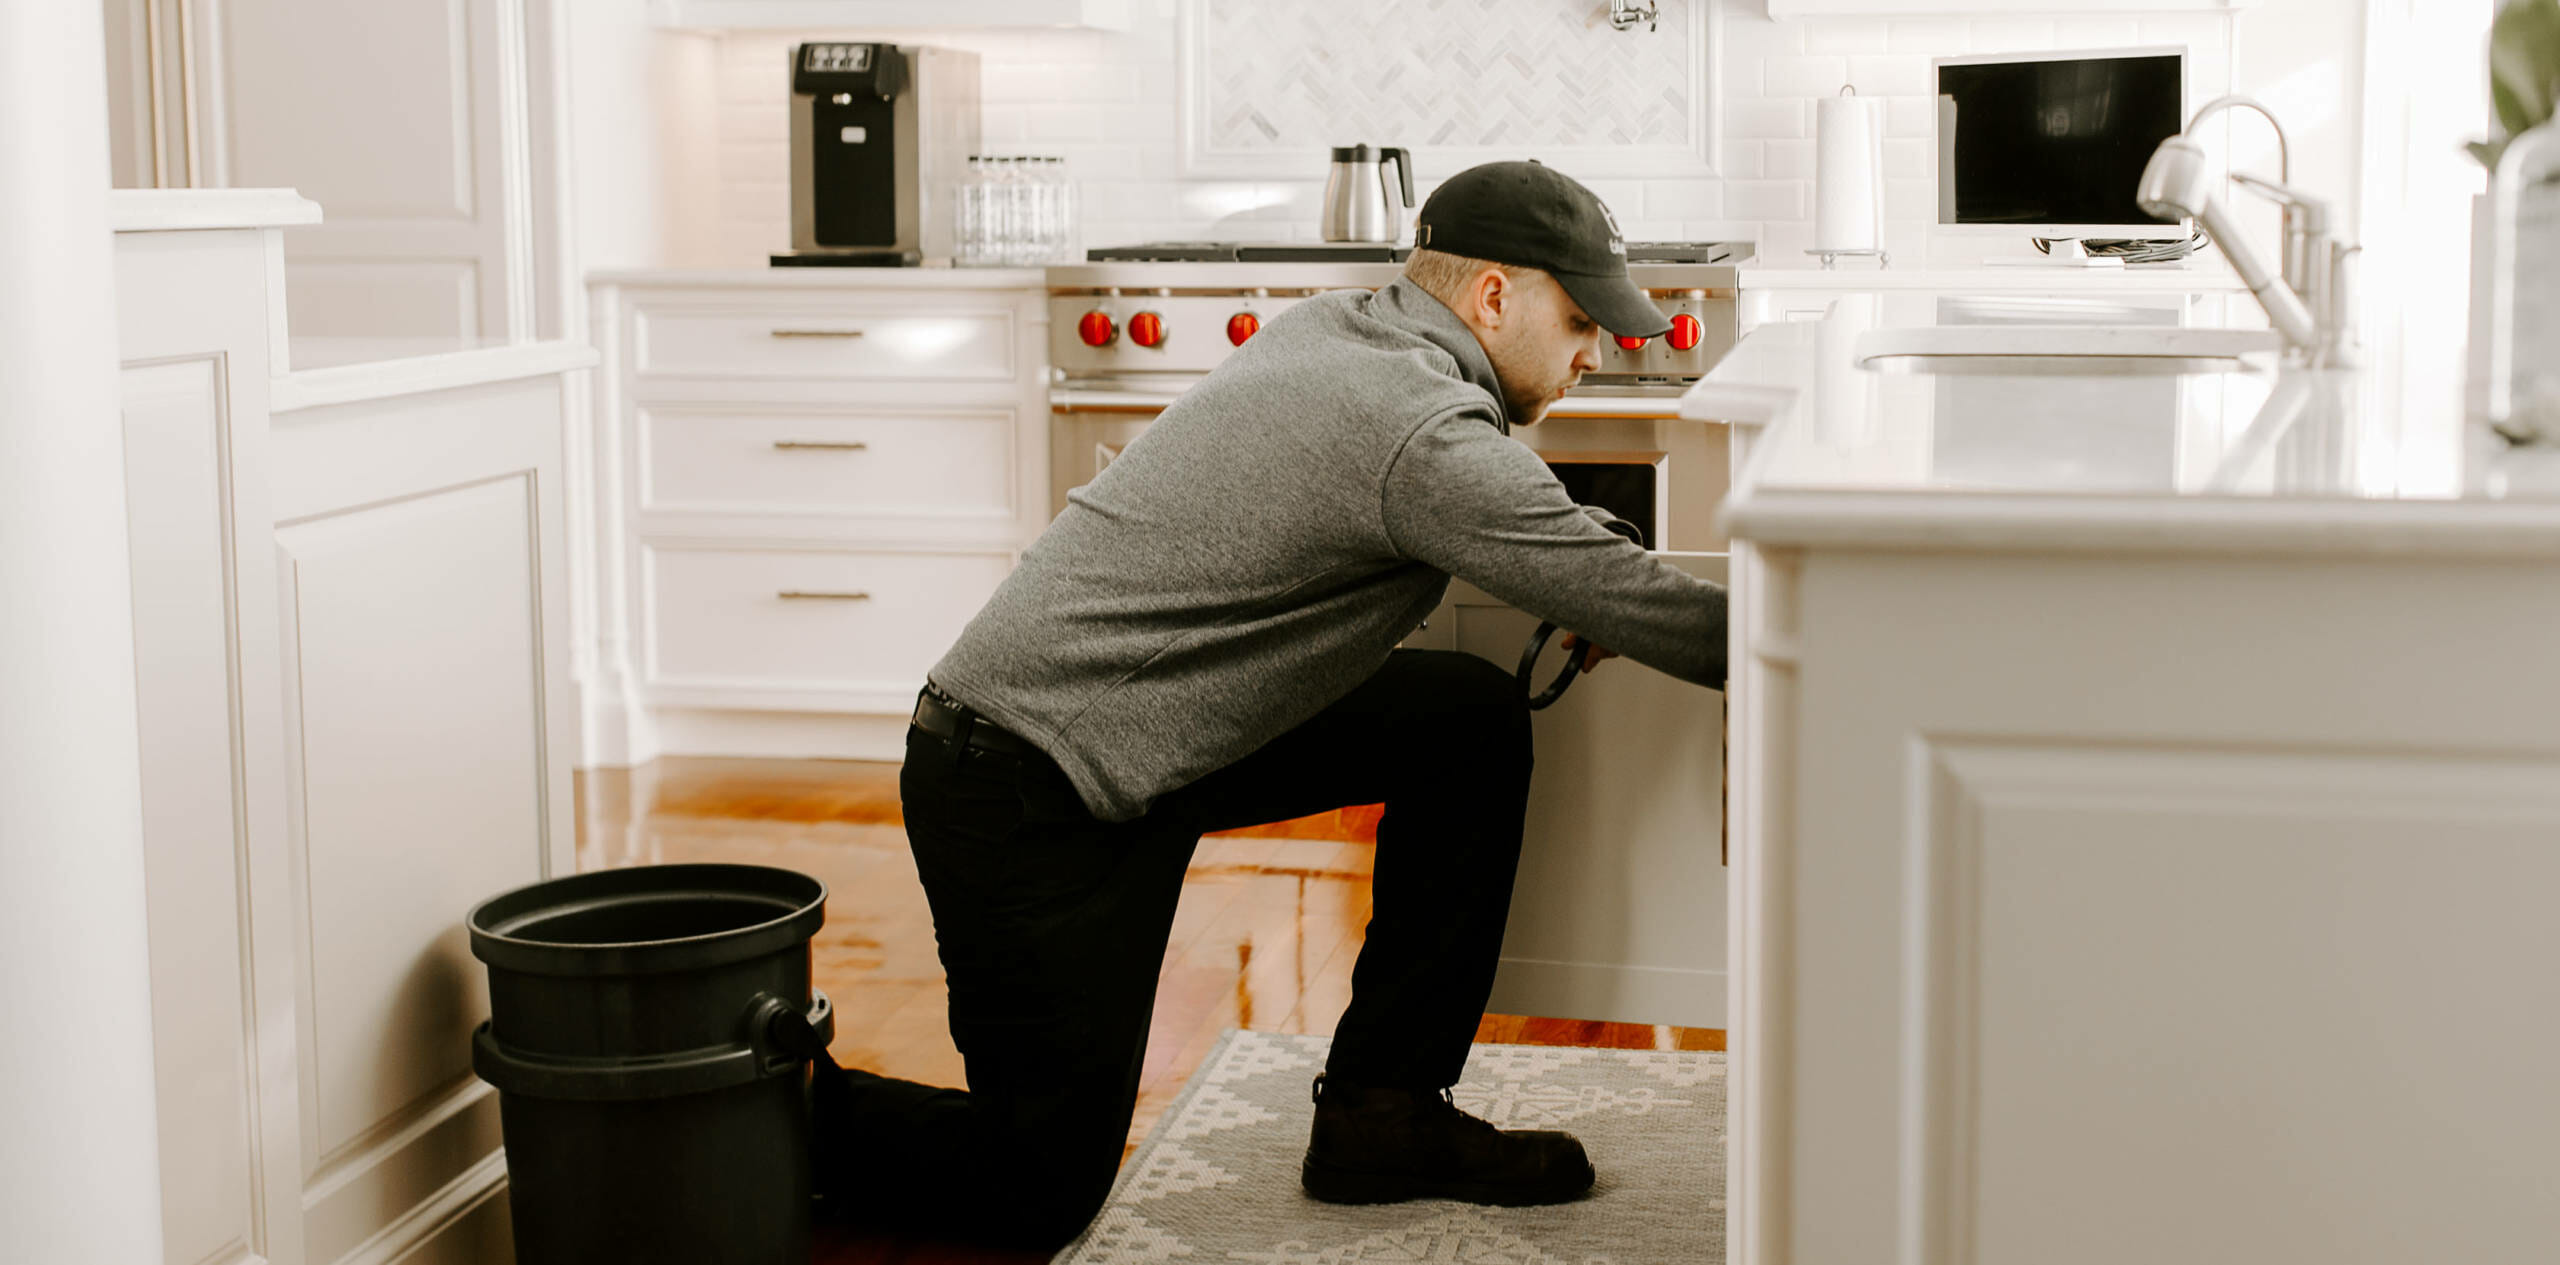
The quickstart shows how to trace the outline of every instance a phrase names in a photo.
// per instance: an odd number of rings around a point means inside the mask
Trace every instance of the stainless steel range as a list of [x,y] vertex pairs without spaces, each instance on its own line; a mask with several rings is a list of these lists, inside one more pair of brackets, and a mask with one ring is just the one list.
[[[1065,385],[1175,388],[1208,371],[1270,319],[1301,298],[1332,289],[1381,287],[1399,275],[1403,248],[1342,243],[1302,244],[1161,243],[1092,251],[1092,263],[1049,269],[1052,370]],[[1646,386],[1673,397],[1715,363],[1735,341],[1738,264],[1753,254],[1749,243],[1630,243],[1630,274],[1670,315],[1674,329],[1659,339],[1604,339],[1602,368],[1585,379],[1585,392]]]
[[[1087,264],[1048,268],[1054,510],[1063,509],[1065,493],[1093,477],[1162,409],[1290,305],[1330,289],[1383,287],[1400,275],[1404,248],[1358,243],[1257,244],[1181,242],[1094,250]],[[1709,488],[1723,485],[1722,453],[1682,455],[1702,440],[1671,434],[1676,397],[1712,367],[1738,339],[1738,266],[1754,254],[1749,243],[1629,243],[1630,274],[1672,320],[1670,333],[1653,339],[1603,339],[1601,367],[1549,412],[1550,422],[1521,437],[1548,460],[1578,498],[1617,510],[1641,507],[1654,542],[1676,548],[1706,548]]]

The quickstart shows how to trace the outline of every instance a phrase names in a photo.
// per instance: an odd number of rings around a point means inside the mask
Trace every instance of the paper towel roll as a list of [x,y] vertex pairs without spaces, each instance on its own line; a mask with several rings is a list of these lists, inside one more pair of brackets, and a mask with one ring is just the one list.
[[1819,100],[1817,122],[1817,171],[1815,251],[1876,251],[1882,249],[1882,145],[1884,121],[1883,100],[1850,95],[1840,95]]

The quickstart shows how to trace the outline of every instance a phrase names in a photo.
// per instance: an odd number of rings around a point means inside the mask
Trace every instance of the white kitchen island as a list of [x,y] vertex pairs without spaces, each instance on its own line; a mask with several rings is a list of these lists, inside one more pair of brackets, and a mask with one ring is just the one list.
[[1762,328],[1684,399],[1683,415],[1756,434],[1726,514],[1734,544],[1731,1255],[1734,1262],[2360,1262],[2549,1260],[2560,1241],[2560,1084],[2549,1068],[2560,1020],[2560,500],[2526,488],[2550,477],[2444,419],[2382,417],[2357,403],[2354,377],[2243,372],[2176,377],[1886,376],[1857,367],[1874,306],[1847,304],[1827,322]]

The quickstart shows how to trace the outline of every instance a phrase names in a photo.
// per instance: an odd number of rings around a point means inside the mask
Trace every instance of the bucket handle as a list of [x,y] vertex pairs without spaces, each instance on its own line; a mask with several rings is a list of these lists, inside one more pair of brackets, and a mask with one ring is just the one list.
[[805,1013],[784,999],[765,993],[756,994],[750,1014],[749,1029],[759,1053],[762,1069],[767,1074],[781,1073],[802,1062],[828,1061],[827,1049],[835,1032],[835,1020],[831,1002],[822,991],[811,988],[811,1004]]

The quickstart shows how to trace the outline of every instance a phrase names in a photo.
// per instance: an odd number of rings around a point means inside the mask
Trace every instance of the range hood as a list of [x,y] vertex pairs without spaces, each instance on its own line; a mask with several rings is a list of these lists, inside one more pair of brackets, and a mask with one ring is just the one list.
[[660,27],[702,30],[753,29],[873,29],[1062,28],[1119,31],[1129,29],[1130,0],[651,0],[652,19]]

